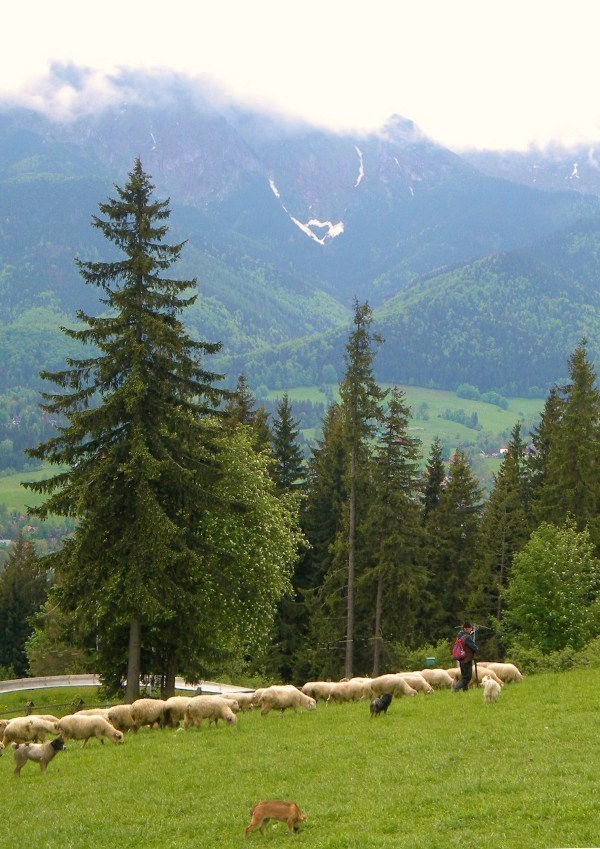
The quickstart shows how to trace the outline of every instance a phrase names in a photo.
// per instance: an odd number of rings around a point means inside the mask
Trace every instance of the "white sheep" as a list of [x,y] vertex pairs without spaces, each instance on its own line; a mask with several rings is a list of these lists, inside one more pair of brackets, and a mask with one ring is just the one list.
[[122,732],[116,729],[107,720],[100,716],[80,716],[73,714],[62,717],[59,721],[58,725],[61,735],[65,740],[69,739],[84,740],[83,747],[85,747],[88,740],[93,737],[98,738],[102,744],[105,737],[111,741],[117,743],[123,743],[123,736]]
[[298,708],[302,707],[308,710],[312,710],[316,708],[316,700],[306,695],[293,685],[274,685],[263,690],[260,700],[261,711],[261,715],[266,716],[273,709],[279,710],[282,716],[284,711],[291,708],[297,713]]
[[2,742],[4,746],[14,743],[23,743],[33,741],[39,741],[44,742],[49,734],[58,735],[58,723],[54,722],[50,722],[35,715],[15,718],[9,721],[4,730]]
[[434,689],[449,688],[453,686],[454,680],[444,669],[438,668],[430,668],[421,670],[421,674]]
[[146,698],[142,698],[134,701],[131,706],[131,714],[133,722],[133,728],[136,733],[141,726],[148,726],[153,727],[156,723],[162,728],[164,725],[164,713],[165,701],[161,699]]
[[229,700],[217,696],[201,695],[190,699],[184,714],[184,726],[186,729],[192,724],[196,727],[201,728],[203,719],[208,719],[209,723],[209,727],[214,722],[217,727],[219,718],[230,724],[235,724],[237,720],[236,716],[231,707],[231,704]]
[[515,664],[511,663],[489,662],[486,665],[487,670],[493,671],[504,683],[515,682],[522,682],[523,676]]
[[501,686],[488,675],[484,675],[482,681],[484,697],[484,703],[490,703],[497,702],[501,691]]
[[105,708],[92,708],[90,709],[82,709],[77,711],[72,715],[85,716],[100,716],[108,720],[109,709]]
[[432,687],[420,672],[401,672],[402,677],[407,681],[412,688],[418,692],[423,692],[426,694],[430,694],[434,691]]
[[114,728],[122,732],[135,727],[131,711],[132,705],[130,704],[119,704],[111,707],[108,711],[108,721],[112,724]]
[[167,699],[164,706],[164,721],[166,726],[171,727],[178,727],[180,722],[184,719],[185,712],[192,696],[174,696]]
[[255,707],[255,694],[253,690],[248,692],[236,692],[227,697],[232,699],[238,706],[239,710],[243,712],[251,710]]
[[340,702],[358,701],[370,695],[370,683],[368,695],[365,691],[365,686],[362,681],[348,680],[350,681],[338,682],[332,685],[327,701],[327,703],[331,702],[342,703]]
[[385,693],[394,696],[417,696],[417,691],[399,674],[391,673],[372,678],[371,687],[373,696],[378,697]]
[[306,683],[300,688],[301,692],[317,701],[322,700],[327,701],[332,689],[337,682],[311,681]]

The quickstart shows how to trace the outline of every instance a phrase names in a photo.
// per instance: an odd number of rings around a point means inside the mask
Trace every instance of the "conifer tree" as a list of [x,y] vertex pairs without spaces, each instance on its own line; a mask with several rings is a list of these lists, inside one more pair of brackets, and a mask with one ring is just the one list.
[[[529,537],[530,528],[527,509],[528,495],[524,470],[525,464],[525,447],[522,440],[520,423],[518,421],[512,431],[507,451],[495,479],[491,493],[485,505],[482,522],[482,545],[480,562],[474,571],[472,581],[473,590],[470,603],[471,615],[486,620],[493,616],[500,622],[502,618],[503,593],[510,578],[514,557],[525,545]],[[493,648],[498,652],[497,643]]]
[[46,572],[36,554],[33,544],[24,540],[22,533],[11,547],[6,565],[0,576],[0,666],[12,677],[25,677],[28,673],[28,660],[26,650],[26,643],[34,627],[30,618],[44,605],[48,592],[48,580]]
[[273,422],[273,434],[272,451],[275,461],[274,476],[277,486],[281,491],[296,490],[303,486],[305,479],[305,465],[301,447],[298,442],[299,432],[299,422],[293,418],[292,408],[288,394],[285,392],[277,406],[276,416]]
[[447,637],[455,626],[460,624],[462,617],[469,614],[468,603],[473,587],[472,582],[474,569],[480,549],[480,521],[482,505],[482,490],[462,451],[456,451],[450,463],[448,475],[435,516],[435,532],[437,536],[437,543],[434,552],[429,548],[430,562],[430,593],[436,600],[437,611],[433,611],[433,636],[437,638]]
[[380,344],[381,338],[371,330],[372,312],[367,303],[360,304],[355,299],[353,320],[354,328],[347,343],[345,355],[346,369],[340,388],[341,405],[343,410],[348,453],[347,489],[348,493],[347,574],[347,604],[346,627],[345,676],[351,677],[353,673],[354,651],[354,602],[356,561],[357,495],[359,479],[367,467],[369,443],[375,432],[375,426],[382,418],[381,404],[387,394],[379,388],[373,373],[374,346]]
[[[164,633],[171,623],[177,628],[190,614],[190,592],[201,590],[202,548],[198,532],[205,509],[215,500],[218,469],[212,429],[204,426],[221,402],[224,392],[214,386],[219,376],[202,368],[201,357],[216,353],[220,346],[190,339],[178,315],[195,300],[195,295],[185,296],[196,280],[179,281],[162,275],[179,257],[184,244],[165,244],[170,202],[151,199],[153,187],[138,158],[123,188],[115,186],[117,196],[99,205],[101,216],[93,216],[93,225],[121,254],[115,261],[76,262],[84,282],[100,289],[106,313],[99,318],[78,312],[83,328],[63,329],[68,337],[95,348],[89,358],[69,359],[66,371],[42,374],[64,391],[45,395],[42,409],[51,414],[62,414],[67,422],[58,435],[28,452],[35,458],[68,468],[48,479],[28,486],[47,497],[35,512],[43,518],[52,513],[78,518],[76,534],[49,558],[57,576],[57,593],[62,605],[101,635],[98,663],[106,685],[117,686],[119,678],[127,677],[126,701],[138,696],[144,637],[160,624]],[[174,683],[173,658],[166,653],[167,677]]]
[[334,677],[343,666],[343,658],[339,665],[338,649],[344,638],[344,618],[343,605],[345,568],[339,569],[334,562],[334,543],[345,530],[344,513],[347,494],[346,487],[347,450],[341,406],[334,403],[328,407],[323,423],[322,436],[311,450],[307,465],[306,495],[302,513],[302,525],[308,543],[297,569],[296,578],[297,589],[303,600],[304,614],[303,631],[308,635],[305,650],[297,655],[294,665],[296,677],[306,679],[310,677]]
[[445,476],[445,468],[442,456],[442,446],[438,436],[431,443],[431,449],[426,468],[422,498],[423,508],[423,521],[426,522],[430,513],[438,508]]
[[542,484],[536,500],[536,520],[561,524],[571,515],[579,531],[588,526],[593,544],[600,550],[600,394],[596,385],[596,374],[587,354],[586,343],[584,339],[569,359],[570,383],[562,391],[563,401],[561,417],[554,429],[554,437],[549,447],[545,479]]
[[419,616],[421,595],[424,589],[426,576],[418,560],[421,530],[420,511],[417,495],[421,479],[418,471],[420,442],[409,434],[410,411],[405,402],[405,395],[395,387],[392,391],[387,412],[374,454],[372,465],[373,494],[370,501],[364,533],[368,540],[368,554],[372,566],[366,570],[361,579],[362,584],[375,589],[373,653],[373,677],[380,674],[382,654],[383,632],[391,639],[408,641]]
[[226,427],[234,428],[240,425],[245,425],[251,428],[255,450],[260,451],[270,449],[272,437],[268,424],[268,414],[262,406],[256,407],[256,401],[248,385],[246,377],[242,374],[238,378],[235,390],[229,394],[225,408],[225,416],[224,423]]

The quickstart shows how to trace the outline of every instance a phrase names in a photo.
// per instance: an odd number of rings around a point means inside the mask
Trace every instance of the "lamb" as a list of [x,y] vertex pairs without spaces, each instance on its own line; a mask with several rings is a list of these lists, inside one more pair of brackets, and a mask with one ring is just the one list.
[[111,707],[108,711],[108,720],[115,729],[124,732],[134,727],[134,723],[131,711],[131,704],[119,704]]
[[266,716],[273,709],[279,710],[281,716],[286,709],[292,708],[296,714],[299,707],[303,707],[308,710],[312,710],[316,708],[316,700],[306,695],[293,685],[274,685],[263,690],[260,700],[261,711],[261,715]]
[[49,734],[59,734],[57,722],[50,722],[34,715],[30,715],[23,717],[18,717],[9,721],[5,728],[2,742],[5,747],[11,743],[24,743],[32,741],[39,741],[44,742]]
[[15,776],[20,777],[20,771],[27,761],[31,761],[39,764],[41,772],[45,773],[49,762],[54,758],[57,753],[65,748],[63,738],[60,736],[51,741],[40,743],[24,743],[26,744],[13,743],[14,753],[14,758],[16,765],[14,771]]
[[146,698],[142,698],[134,701],[131,706],[131,714],[133,722],[133,728],[136,733],[141,726],[153,726],[157,724],[162,728],[165,722],[164,711],[165,701],[160,699]]
[[416,672],[412,673],[408,672],[402,672],[401,675],[409,684],[412,688],[418,692],[423,692],[426,694],[430,694],[434,691],[432,687],[420,673]]
[[401,696],[405,695],[410,696],[416,696],[417,692],[401,675],[392,673],[376,677],[372,680],[371,685],[373,696],[377,697],[385,693],[392,695]]
[[515,682],[520,682],[523,680],[523,676],[517,667],[511,663],[489,662],[486,665],[486,669],[495,673],[504,683]]
[[429,668],[421,671],[421,674],[430,685],[435,689],[448,688],[452,687],[454,680],[444,669],[435,669]]
[[85,747],[89,739],[93,737],[98,738],[102,744],[105,737],[115,743],[123,743],[123,733],[112,726],[107,720],[100,716],[89,716],[67,715],[60,719],[58,725],[61,735],[66,740],[71,739],[84,740],[83,747]]
[[482,680],[484,695],[484,703],[490,703],[497,702],[501,691],[501,686],[488,675],[485,675]]
[[308,696],[313,698],[317,701],[322,700],[327,701],[332,689],[335,685],[336,682],[311,681],[304,684],[301,689],[301,692]]
[[203,719],[208,719],[209,723],[209,727],[214,722],[216,727],[218,724],[218,720],[223,719],[226,723],[235,724],[237,720],[236,716],[232,709],[229,701],[221,697],[202,695],[190,699],[184,715],[184,728],[188,728],[192,724],[196,727],[201,728]]

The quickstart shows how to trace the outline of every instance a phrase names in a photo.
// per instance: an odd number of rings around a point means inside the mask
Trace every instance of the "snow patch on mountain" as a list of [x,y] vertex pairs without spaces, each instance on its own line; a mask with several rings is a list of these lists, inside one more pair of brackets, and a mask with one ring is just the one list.
[[289,217],[292,222],[304,233],[310,238],[319,244],[324,245],[329,241],[344,233],[344,223],[341,221],[335,224],[329,221],[323,222],[315,218],[311,218],[306,224],[301,221],[290,213],[281,199],[281,194],[277,187],[273,178],[269,178],[269,185],[274,195],[280,202],[281,208]]
[[[290,214],[291,220],[308,236],[313,240],[319,244],[324,245],[329,241],[344,233],[344,223],[341,221],[335,224],[331,222],[322,222],[317,219],[311,219],[305,224]],[[319,231],[324,231],[323,236],[315,232],[315,228]]]
[[573,163],[573,168],[571,173],[569,177],[569,179],[579,179],[580,177],[578,170],[578,162]]
[[364,176],[364,165],[363,156],[362,152],[359,147],[355,145],[355,149],[358,155],[359,159],[359,170],[357,178],[355,184],[355,188],[359,186]]

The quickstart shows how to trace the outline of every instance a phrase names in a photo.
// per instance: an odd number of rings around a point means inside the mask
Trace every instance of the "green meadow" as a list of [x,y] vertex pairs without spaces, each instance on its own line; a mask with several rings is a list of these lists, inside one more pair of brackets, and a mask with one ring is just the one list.
[[[264,837],[252,831],[245,846],[297,845],[331,849],[399,847],[429,849],[476,847],[480,849],[548,849],[552,847],[591,847],[600,845],[600,738],[598,726],[600,707],[600,671],[578,670],[525,677],[524,683],[506,685],[497,704],[485,705],[481,690],[394,699],[387,715],[371,720],[367,701],[327,707],[321,702],[315,711],[262,716],[257,711],[240,715],[236,727],[148,730],[126,735],[124,745],[70,742],[42,775],[36,765],[28,764],[16,780],[10,750],[0,761],[0,782],[3,786],[4,809],[0,824],[0,846],[22,846],[28,849],[134,849],[193,849],[210,846],[241,848],[251,805],[264,798],[294,800],[309,817],[297,836],[289,837],[283,823],[269,823]],[[1,703],[16,697],[22,705],[29,694],[0,695]],[[41,691],[32,694],[37,706]]]

